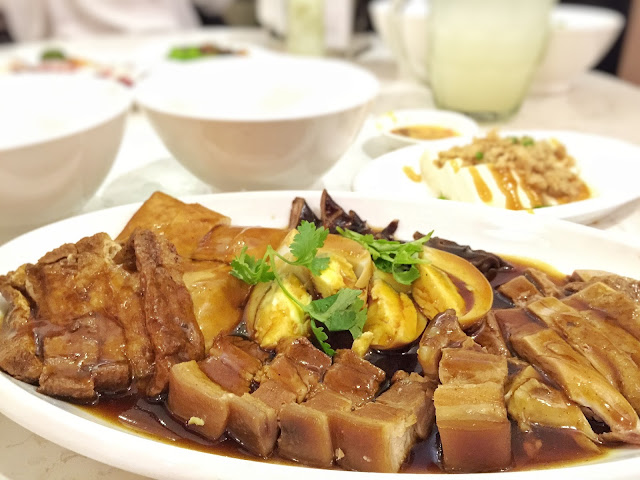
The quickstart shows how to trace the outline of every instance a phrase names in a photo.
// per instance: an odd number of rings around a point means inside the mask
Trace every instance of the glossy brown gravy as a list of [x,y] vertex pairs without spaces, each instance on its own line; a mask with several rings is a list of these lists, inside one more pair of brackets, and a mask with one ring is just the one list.
[[435,140],[459,136],[458,132],[450,128],[436,125],[412,125],[408,126],[398,127],[392,130],[391,133],[397,135],[419,140]]
[[[168,444],[203,452],[254,461],[265,461],[288,465],[300,465],[277,456],[264,460],[245,452],[234,440],[226,438],[216,441],[209,440],[187,429],[185,423],[174,418],[165,407],[165,399],[161,398],[154,402],[132,394],[116,397],[102,397],[99,404],[81,408],[111,424],[131,429],[145,437]],[[511,470],[523,470],[564,466],[600,456],[579,449],[567,433],[556,430],[541,428],[530,434],[523,434],[514,424],[512,428],[513,462]],[[439,456],[437,427],[428,439],[416,445],[412,450],[401,471],[409,473],[442,473]],[[387,372],[389,378],[395,370],[420,371],[417,359],[417,342],[403,349],[383,352],[374,351],[366,358]],[[494,289],[522,272],[526,267],[535,266],[556,279],[560,280],[558,272],[537,262],[508,258],[515,267],[513,270],[499,273],[491,283]],[[510,305],[497,293],[494,297],[494,308],[504,308]],[[329,339],[334,347],[343,347],[341,337]],[[529,454],[535,445],[537,452],[533,455]],[[608,451],[602,448],[602,456]]]

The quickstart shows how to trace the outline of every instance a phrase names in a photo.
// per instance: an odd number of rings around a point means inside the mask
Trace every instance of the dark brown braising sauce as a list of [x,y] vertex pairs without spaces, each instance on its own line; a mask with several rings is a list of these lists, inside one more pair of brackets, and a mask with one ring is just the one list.
[[[187,429],[185,423],[174,418],[167,410],[164,397],[153,401],[132,394],[116,397],[102,397],[97,405],[82,408],[108,422],[131,429],[151,439],[184,448],[220,455],[256,461],[265,461],[246,452],[234,441],[224,437],[217,441],[211,441]],[[593,458],[593,454],[579,449],[566,433],[558,430],[540,428],[526,435],[513,425],[512,430],[513,471],[566,465]],[[422,372],[417,357],[418,340],[404,348],[391,351],[371,351],[366,358],[386,372],[389,379],[398,370]],[[428,439],[414,446],[401,471],[411,473],[442,472],[440,459],[438,435],[436,425]],[[498,286],[520,274],[527,267],[534,266],[540,269],[545,267],[538,263],[525,264],[523,260],[508,259],[515,266],[514,270],[499,273],[491,283],[494,288],[494,308],[510,308],[508,301],[495,292]],[[350,338],[341,333],[331,335],[329,341],[336,348],[349,348]],[[289,465],[300,465],[278,457],[277,453],[266,461]],[[545,272],[559,280],[558,273],[546,268]],[[387,382],[382,388],[389,387]],[[535,454],[528,453],[535,450]],[[467,296],[462,292],[468,302]]]

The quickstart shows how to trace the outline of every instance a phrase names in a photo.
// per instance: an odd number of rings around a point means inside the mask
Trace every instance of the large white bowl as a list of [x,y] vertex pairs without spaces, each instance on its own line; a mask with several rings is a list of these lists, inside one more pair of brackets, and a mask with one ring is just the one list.
[[[540,93],[551,93],[563,91],[569,88],[576,77],[594,67],[607,53],[620,33],[624,25],[624,17],[618,12],[605,8],[582,5],[559,4],[552,11],[551,21],[552,25],[547,51],[532,82],[532,91]],[[427,60],[428,52],[428,0],[408,0],[404,3],[398,2],[395,10],[392,5],[394,0],[373,0],[369,5],[369,11],[374,28],[391,51],[400,64],[405,66],[414,77],[424,82],[428,82]]]
[[623,28],[625,20],[622,14],[613,10],[592,6],[563,4],[557,6],[552,13],[552,27],[547,52],[533,81],[532,91],[542,93],[552,93],[566,91],[578,76],[592,68],[607,54]]
[[76,213],[97,190],[107,175],[115,159],[123,135],[125,119],[131,104],[131,94],[128,89],[112,81],[79,75],[36,73],[38,74],[0,75],[0,242],[29,229]]
[[289,188],[304,188],[311,185],[333,166],[350,145],[363,124],[369,104],[377,94],[379,86],[374,76],[363,69],[335,60],[274,56],[267,58],[232,58],[157,69],[137,86],[137,100],[166,146],[183,165],[202,180],[224,190]]

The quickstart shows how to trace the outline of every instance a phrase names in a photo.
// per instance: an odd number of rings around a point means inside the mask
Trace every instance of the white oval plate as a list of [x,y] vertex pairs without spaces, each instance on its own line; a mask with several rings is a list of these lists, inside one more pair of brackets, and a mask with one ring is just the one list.
[[[640,147],[612,138],[569,131],[551,130],[536,130],[532,131],[500,131],[500,136],[515,136],[529,135],[536,139],[555,138],[565,145],[569,154],[575,158],[578,164],[583,178],[596,191],[596,196],[587,200],[556,206],[533,210],[533,215],[554,217],[584,223],[588,223],[602,217],[628,202],[640,197],[640,190],[637,179],[640,174]],[[417,145],[400,149],[381,156],[370,162],[355,176],[352,187],[356,192],[387,192],[417,200],[428,198],[437,198],[440,192],[434,192],[423,182],[412,181],[402,168],[408,167],[420,175],[420,157],[427,148],[439,151],[448,149],[455,145],[464,145],[471,141],[471,137],[457,137],[433,142],[429,146]],[[532,215],[531,211],[522,211],[523,215]]]
[[[232,480],[250,478],[265,480],[295,479],[304,476],[305,480],[325,480],[329,477],[339,480],[402,480],[413,474],[377,474],[324,470],[237,459],[194,451],[151,440],[104,422],[73,405],[38,394],[33,387],[0,373],[0,411],[16,422],[44,438],[96,460],[136,473],[156,478],[178,480]],[[354,210],[372,225],[382,226],[395,217],[401,220],[397,238],[410,238],[415,230],[428,231],[434,228],[437,235],[494,252],[539,258],[565,272],[578,268],[604,269],[640,278],[640,250],[601,231],[558,220],[529,217],[513,212],[457,203],[428,200],[417,202],[356,193],[337,193],[332,197],[345,208]],[[85,236],[101,231],[116,236],[139,205],[130,205],[92,213],[62,221],[28,233],[0,247],[0,272],[5,272],[27,261],[35,261],[48,250],[65,242],[74,242]],[[288,222],[290,205],[294,197],[302,196],[316,209],[319,204],[320,192],[289,192],[285,191],[210,195],[185,199],[195,201],[231,216],[235,224],[246,225],[285,226]],[[627,448],[616,450],[593,462],[570,467],[546,469],[544,475],[546,480],[564,480],[568,478],[628,480],[635,479],[640,468],[640,449]],[[539,478],[541,471],[458,475],[449,478],[461,480],[533,480]],[[446,474],[430,474],[428,478],[444,478]]]
[[380,133],[388,139],[398,145],[409,145],[414,144],[429,145],[439,140],[421,140],[393,133],[392,131],[397,128],[418,125],[433,125],[452,129],[458,133],[458,135],[464,137],[476,135],[480,132],[478,124],[471,118],[459,113],[451,111],[432,109],[403,109],[401,110],[392,110],[381,115],[376,118],[375,124]]

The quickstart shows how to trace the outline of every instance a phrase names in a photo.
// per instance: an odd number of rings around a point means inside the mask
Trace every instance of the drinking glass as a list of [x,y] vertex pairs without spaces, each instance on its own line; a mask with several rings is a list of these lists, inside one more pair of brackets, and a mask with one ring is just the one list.
[[430,0],[428,27],[428,68],[431,87],[435,104],[440,108],[463,112],[480,121],[498,121],[506,119],[517,112],[527,92],[534,73],[545,51],[550,27],[550,13],[555,1],[551,0]]

